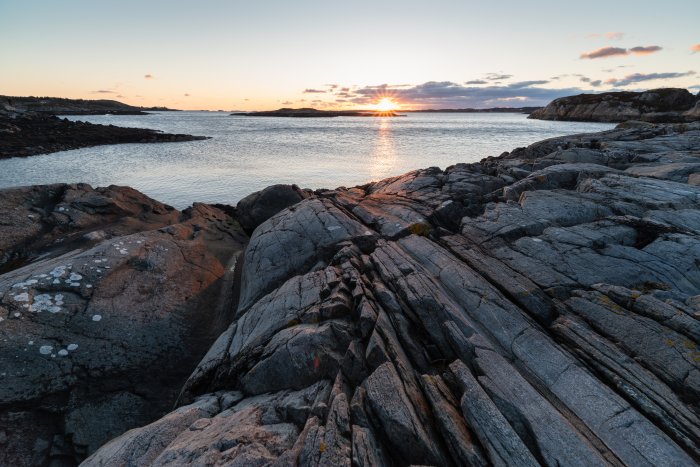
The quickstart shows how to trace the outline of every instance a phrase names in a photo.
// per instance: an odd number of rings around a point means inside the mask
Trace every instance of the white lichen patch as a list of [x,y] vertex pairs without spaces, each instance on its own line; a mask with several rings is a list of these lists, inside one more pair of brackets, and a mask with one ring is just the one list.
[[50,355],[53,349],[53,346],[48,345],[44,345],[39,348],[39,350],[40,354],[45,355]]
[[124,255],[128,254],[128,250],[126,249],[120,249],[119,252],[123,255]]
[[13,299],[18,302],[28,302],[29,300],[29,295],[27,292],[23,292],[14,296]]
[[70,351],[75,351],[79,347],[78,344],[72,343],[67,346],[67,350]]
[[72,272],[69,277],[69,280],[73,282],[80,281],[83,277],[83,276],[77,273],[73,272]]
[[38,283],[38,280],[34,279],[29,279],[29,280],[22,282],[17,283],[12,285],[12,288],[21,288],[26,289],[27,287]]
[[97,314],[96,314],[92,316],[92,321],[97,322],[101,321],[102,317],[101,315]]
[[49,274],[50,275],[57,279],[63,276],[66,272],[66,266],[58,266],[52,270]]
[[61,356],[66,356],[68,355],[68,351],[66,349],[62,349],[58,351],[58,355]]
[[38,312],[47,311],[51,313],[57,313],[62,310],[61,305],[63,305],[63,294],[57,294],[54,298],[49,294],[40,294],[35,296],[34,296],[32,301],[28,307],[29,311]]

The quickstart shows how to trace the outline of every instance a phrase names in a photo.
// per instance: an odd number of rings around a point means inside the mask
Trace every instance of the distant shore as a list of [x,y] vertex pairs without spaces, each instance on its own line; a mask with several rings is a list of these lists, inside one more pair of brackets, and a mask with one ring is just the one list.
[[230,113],[233,116],[273,117],[304,118],[320,118],[347,117],[395,117],[406,116],[400,114],[395,111],[380,111],[364,110],[356,111],[342,110],[334,111],[320,110],[312,108],[301,108],[297,109],[289,108],[283,108],[271,111],[241,112]]

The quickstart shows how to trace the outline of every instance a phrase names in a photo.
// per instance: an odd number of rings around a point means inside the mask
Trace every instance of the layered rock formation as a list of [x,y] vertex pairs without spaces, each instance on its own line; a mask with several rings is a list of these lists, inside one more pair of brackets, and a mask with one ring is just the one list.
[[57,117],[47,112],[28,111],[21,108],[14,107],[13,102],[0,96],[0,158],[22,157],[107,144],[142,143],[178,142],[208,139],[207,137],[182,134],[171,134],[149,129],[119,127],[112,125],[102,125],[79,121],[71,121]]
[[171,410],[184,381],[218,335],[229,325],[237,298],[233,287],[235,262],[248,238],[227,213],[215,207],[198,204],[181,213],[128,188],[112,187],[94,190],[86,185],[54,185],[0,191],[0,254],[2,258],[0,280],[0,465],[75,465],[110,439],[128,429],[151,422]]
[[[476,163],[421,170],[360,187],[318,192],[279,212],[255,228],[243,258],[239,300],[227,329],[219,336],[184,385],[177,409],[160,419],[110,441],[84,462],[85,466],[174,465],[518,465],[695,465],[700,459],[699,439],[700,361],[700,124],[658,126],[632,123],[604,133],[556,138]],[[73,267],[86,263],[82,258],[72,260]],[[67,340],[48,344],[62,349]],[[43,356],[51,364],[62,361]]]
[[700,94],[693,95],[685,89],[669,88],[663,88],[640,92],[611,92],[596,94],[584,94],[556,99],[542,109],[536,110],[530,114],[529,118],[547,120],[587,121],[598,122],[621,122],[631,120],[653,122],[690,122],[700,120]]

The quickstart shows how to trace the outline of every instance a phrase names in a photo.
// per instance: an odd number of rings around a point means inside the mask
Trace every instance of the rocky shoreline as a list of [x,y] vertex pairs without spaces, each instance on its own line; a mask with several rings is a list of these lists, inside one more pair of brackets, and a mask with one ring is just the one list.
[[7,465],[111,465],[696,465],[700,458],[700,200],[700,123],[655,125],[629,122],[607,132],[554,138],[475,163],[420,170],[359,187],[311,191],[292,186],[274,186],[243,199],[237,207],[201,205],[179,212],[123,186],[93,189],[86,185],[59,185],[0,190],[0,254],[5,268],[0,281],[0,464]]
[[0,99],[0,159],[15,157],[24,157],[100,145],[132,143],[155,143],[191,141],[208,139],[208,137],[182,134],[170,134],[148,129],[120,127],[112,125],[102,125],[79,121],[72,121],[42,112],[19,110],[7,102]]

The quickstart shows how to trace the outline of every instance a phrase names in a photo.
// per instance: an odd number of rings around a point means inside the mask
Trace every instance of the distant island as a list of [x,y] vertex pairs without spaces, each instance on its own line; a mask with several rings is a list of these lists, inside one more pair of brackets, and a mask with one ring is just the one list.
[[19,111],[27,111],[55,115],[147,115],[149,111],[179,111],[176,109],[172,109],[165,107],[138,107],[129,105],[115,100],[101,99],[96,100],[74,99],[51,97],[40,97],[30,96],[26,97],[12,96],[0,96],[0,100],[8,102],[11,106]]
[[229,115],[236,116],[273,117],[308,118],[314,118],[323,117],[327,118],[338,117],[394,117],[405,116],[393,111],[382,111],[362,110],[358,111],[342,110],[329,111],[325,110],[320,110],[312,108],[281,108],[276,110],[270,111],[244,112],[234,112]]
[[641,92],[622,91],[593,94],[583,94],[559,98],[553,101],[545,107],[531,113],[529,118],[545,120],[611,122],[617,123],[632,120],[660,123],[679,123],[696,121],[700,120],[700,93],[694,95],[686,89],[674,88],[660,88]]
[[486,108],[482,109],[470,108],[457,108],[433,109],[404,110],[405,112],[418,113],[520,113],[529,114],[543,107],[495,107],[493,108]]

